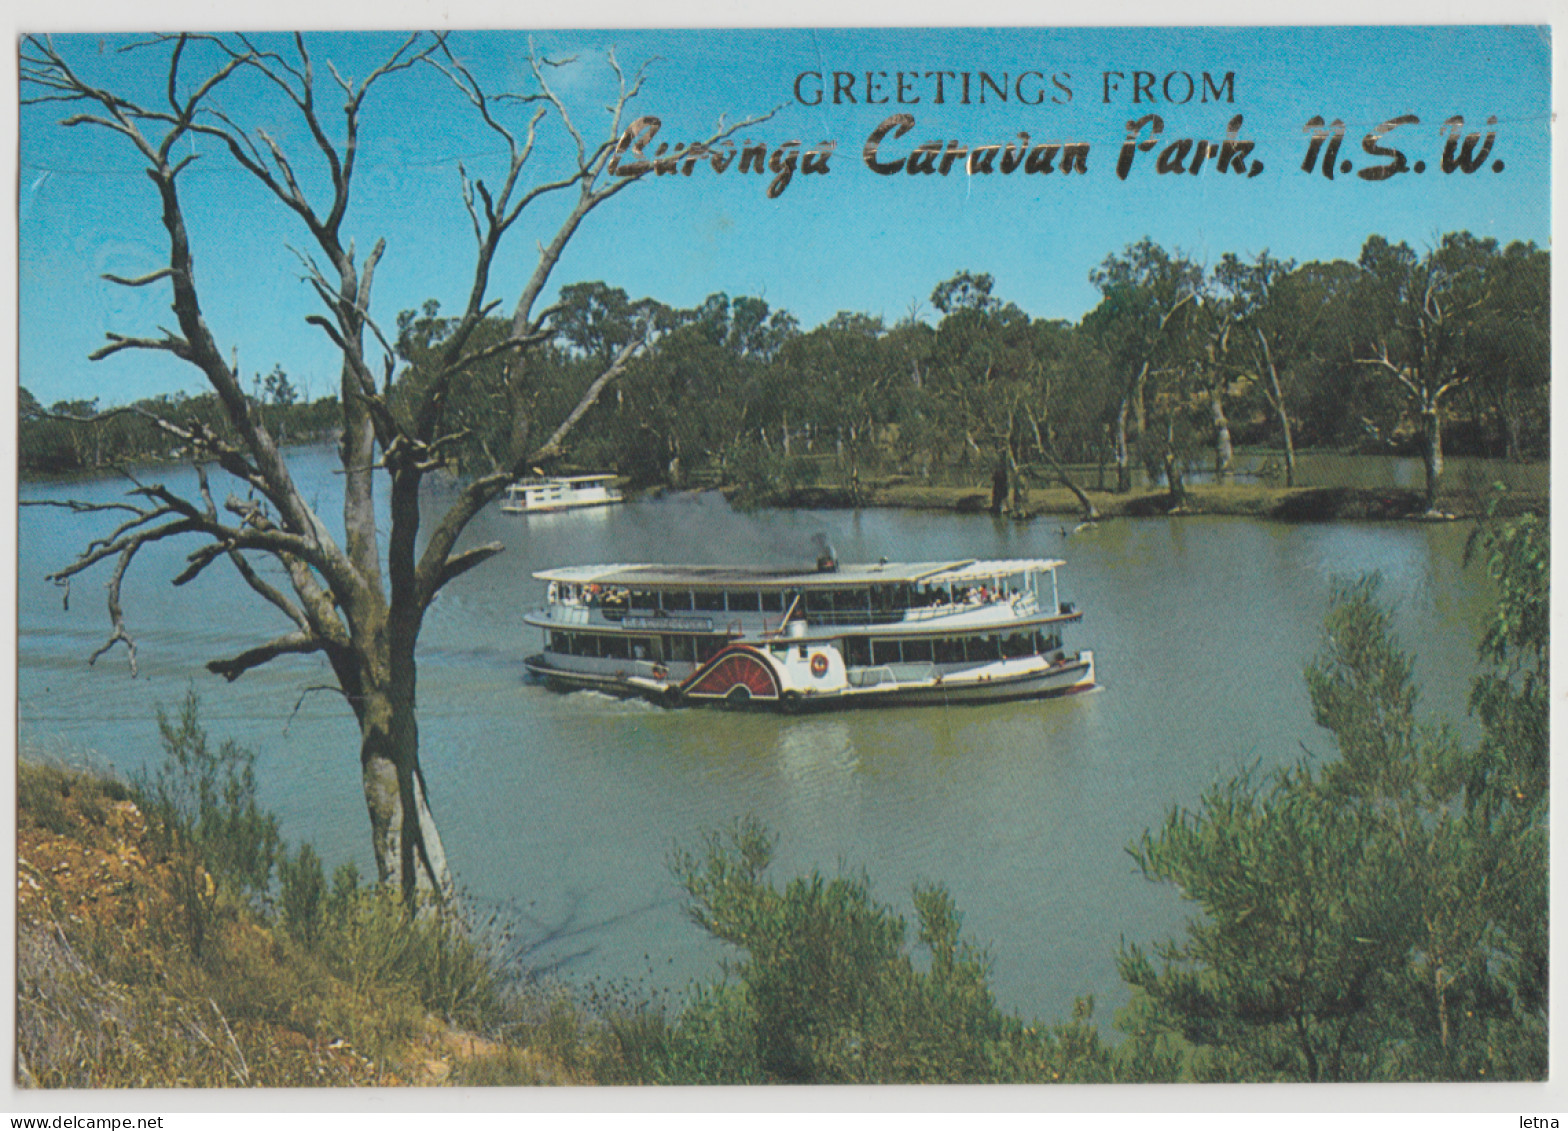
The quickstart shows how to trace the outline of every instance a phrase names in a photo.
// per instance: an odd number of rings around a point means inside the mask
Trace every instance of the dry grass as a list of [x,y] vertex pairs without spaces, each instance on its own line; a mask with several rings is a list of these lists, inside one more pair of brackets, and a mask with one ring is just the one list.
[[623,1077],[609,1026],[583,1014],[564,991],[526,991],[505,978],[501,965],[480,941],[434,919],[409,918],[397,900],[369,887],[357,889],[313,947],[284,931],[266,907],[220,897],[213,932],[199,959],[186,946],[173,876],[178,865],[148,832],[146,817],[125,785],[71,771],[23,762],[19,768],[18,859],[18,1080],[23,1086],[53,1088],[583,1084]]

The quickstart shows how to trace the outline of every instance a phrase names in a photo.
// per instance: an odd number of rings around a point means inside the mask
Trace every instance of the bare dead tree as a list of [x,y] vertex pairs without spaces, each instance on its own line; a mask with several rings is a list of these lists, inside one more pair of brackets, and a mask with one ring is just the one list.
[[[196,367],[216,394],[232,435],[159,417],[155,423],[190,452],[197,467],[197,498],[185,497],[160,484],[137,485],[115,509],[129,516],[51,577],[62,583],[105,560],[115,563],[107,586],[111,634],[93,658],[122,642],[135,665],[135,644],[121,606],[122,579],[142,549],[170,537],[195,534],[203,540],[173,582],[183,586],[222,558],[250,590],[287,618],[288,631],[206,666],[229,681],[282,656],[321,654],[359,725],[361,774],[379,877],[399,884],[410,902],[423,890],[445,900],[453,887],[419,760],[416,647],[425,612],[445,585],[503,551],[498,543],[456,548],[467,524],[517,476],[560,453],[571,430],[652,339],[652,321],[645,320],[541,442],[529,442],[535,421],[514,431],[512,450],[494,456],[492,469],[467,481],[419,547],[422,480],[448,463],[442,452],[461,437],[446,404],[455,379],[488,358],[502,358],[507,381],[520,380],[522,358],[552,338],[551,308],[536,309],[559,259],[587,216],[637,178],[606,176],[628,106],[642,90],[644,68],[629,75],[609,56],[618,87],[601,140],[590,142],[548,79],[557,64],[530,52],[533,91],[491,95],[438,34],[413,34],[361,81],[344,76],[328,60],[324,79],[302,35],[293,36],[291,52],[269,50],[248,36],[160,35],[125,49],[167,52],[163,102],[144,104],[89,82],[46,37],[25,36],[20,55],[25,104],[62,103],[74,109],[60,124],[106,131],[137,152],[156,191],[169,247],[167,262],[136,278],[104,276],[120,286],[168,286],[177,325],[152,336],[110,335],[94,361],[128,351],[164,351]],[[305,318],[339,354],[344,537],[341,545],[295,485],[287,461],[205,320],[179,178],[197,156],[182,140],[215,138],[241,170],[293,215],[310,239],[300,262],[321,310]],[[459,168],[459,181],[474,244],[470,291],[424,383],[412,398],[393,398],[396,353],[370,315],[374,275],[388,248],[379,238],[362,261],[345,232],[366,101],[392,78],[419,66],[441,72],[508,155],[499,181],[490,185]],[[500,303],[489,295],[491,273],[507,236],[536,201],[565,194],[573,202],[551,237],[543,241],[501,342],[475,346],[475,333]],[[245,79],[274,92],[309,134],[304,153],[289,153],[275,136],[236,120],[217,103],[215,93]],[[537,140],[550,118],[571,138],[576,153],[557,175],[531,181]],[[217,504],[205,469],[213,463],[248,488]],[[382,539],[374,504],[378,481],[389,491],[389,525]],[[258,556],[276,561],[288,583],[274,586],[256,566]],[[715,142],[761,117],[718,127]],[[307,178],[305,161],[314,162],[326,177]],[[506,124],[519,106],[522,125]]]

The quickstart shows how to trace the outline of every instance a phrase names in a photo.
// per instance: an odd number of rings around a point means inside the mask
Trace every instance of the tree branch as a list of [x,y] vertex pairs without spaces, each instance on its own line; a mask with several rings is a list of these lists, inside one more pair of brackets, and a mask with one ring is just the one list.
[[326,645],[322,640],[304,632],[294,632],[253,647],[231,658],[211,661],[206,664],[208,670],[232,683],[248,671],[265,664],[283,655],[296,654],[308,654],[324,650]]
[[448,558],[435,578],[432,587],[432,595],[451,581],[486,561],[504,552],[505,545],[496,541],[465,550]]

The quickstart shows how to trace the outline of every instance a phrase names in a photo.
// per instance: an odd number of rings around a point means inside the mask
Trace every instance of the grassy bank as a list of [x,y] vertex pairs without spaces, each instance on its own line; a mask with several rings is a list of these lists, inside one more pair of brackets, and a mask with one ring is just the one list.
[[[1148,517],[1177,513],[1227,515],[1291,522],[1375,520],[1382,521],[1422,517],[1423,497],[1419,490],[1389,488],[1325,487],[1284,488],[1250,484],[1205,484],[1188,487],[1187,507],[1176,512],[1170,492],[1164,489],[1117,494],[1109,491],[1088,491],[1101,518]],[[880,507],[936,510],[963,513],[986,513],[992,505],[988,488],[926,485],[896,480],[863,484],[858,490],[834,486],[798,487],[765,499],[739,500],[750,504],[817,509]],[[1021,519],[1052,517],[1082,519],[1084,510],[1076,496],[1063,487],[1031,488],[1025,508],[1010,516]],[[1439,510],[1455,518],[1478,518],[1486,512],[1486,499],[1467,490],[1440,495]],[[1545,495],[1511,492],[1499,513],[1547,512],[1548,501]]]
[[610,1026],[590,1016],[562,991],[512,983],[504,977],[498,937],[450,921],[410,919],[398,900],[340,870],[308,916],[286,893],[277,902],[245,900],[164,835],[144,793],[113,780],[23,761],[18,768],[18,1079],[22,1085],[47,1088],[539,1084],[614,1082],[628,1076]]

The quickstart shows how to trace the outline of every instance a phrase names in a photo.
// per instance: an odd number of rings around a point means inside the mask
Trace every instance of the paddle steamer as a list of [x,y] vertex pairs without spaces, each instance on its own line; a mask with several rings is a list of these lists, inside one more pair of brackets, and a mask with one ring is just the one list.
[[554,687],[639,696],[672,706],[706,703],[791,709],[876,705],[973,703],[1064,695],[1095,686],[1094,654],[1065,648],[1062,635],[1083,613],[1060,598],[1056,571],[1065,563],[1052,559],[978,560],[838,566],[829,556],[813,570],[635,564],[578,566],[540,571],[533,576],[547,585],[545,606],[524,619],[543,633],[544,649],[526,660],[528,670]]

